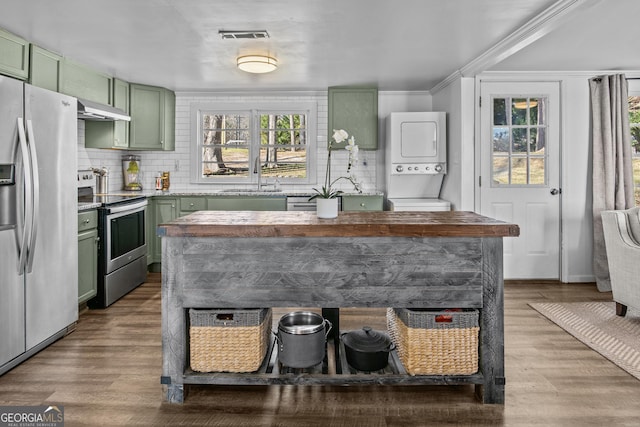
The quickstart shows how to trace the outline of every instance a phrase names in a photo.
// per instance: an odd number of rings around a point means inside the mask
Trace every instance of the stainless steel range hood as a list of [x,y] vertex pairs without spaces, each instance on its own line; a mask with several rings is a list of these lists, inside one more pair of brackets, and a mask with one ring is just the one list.
[[129,121],[131,120],[130,116],[125,112],[117,108],[110,106],[83,99],[78,99],[78,119],[101,121],[114,121],[118,120]]

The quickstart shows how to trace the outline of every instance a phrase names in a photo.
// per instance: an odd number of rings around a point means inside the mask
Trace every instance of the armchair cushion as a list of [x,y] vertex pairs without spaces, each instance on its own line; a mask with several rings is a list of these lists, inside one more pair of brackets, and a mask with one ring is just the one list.
[[640,206],[625,210],[607,211],[602,212],[602,220],[613,299],[618,305],[622,305],[624,309],[618,308],[618,314],[624,315],[627,305],[640,310]]

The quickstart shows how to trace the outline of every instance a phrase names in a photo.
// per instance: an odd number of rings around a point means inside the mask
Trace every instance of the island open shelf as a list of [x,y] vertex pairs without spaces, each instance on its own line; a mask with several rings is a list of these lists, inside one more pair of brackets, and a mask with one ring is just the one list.
[[[502,237],[519,235],[518,226],[468,212],[343,212],[335,219],[318,219],[313,212],[200,211],[159,226],[158,232],[162,239],[162,286],[163,382],[168,402],[183,403],[185,384],[475,384],[477,393],[485,403],[504,403],[504,351]],[[197,373],[190,370],[188,358],[188,308],[295,307],[321,307],[327,310],[343,307],[471,308],[479,310],[479,373],[459,376],[407,375],[393,360],[389,372],[365,375],[342,371],[340,360],[327,360],[327,367],[317,372],[274,372],[276,352],[272,351],[259,371],[251,374]],[[329,340],[329,353],[340,359],[339,339]]]

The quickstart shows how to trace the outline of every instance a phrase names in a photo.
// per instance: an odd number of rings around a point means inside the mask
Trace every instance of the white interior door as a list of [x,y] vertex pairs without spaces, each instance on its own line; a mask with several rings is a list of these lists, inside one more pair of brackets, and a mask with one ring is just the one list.
[[480,140],[479,213],[516,224],[520,226],[520,237],[504,238],[504,276],[508,279],[560,279],[560,195],[560,91],[558,82],[493,82],[481,81]]

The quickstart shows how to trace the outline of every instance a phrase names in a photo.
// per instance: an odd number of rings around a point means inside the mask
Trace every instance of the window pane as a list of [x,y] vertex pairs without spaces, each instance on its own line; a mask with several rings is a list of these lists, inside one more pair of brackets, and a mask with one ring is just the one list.
[[545,98],[529,98],[529,120],[531,125],[542,125],[546,124],[545,121],[544,110],[545,112]]
[[306,167],[307,163],[307,154],[306,149],[285,147],[262,147],[260,150],[260,156],[261,172],[263,177],[296,178],[305,178],[307,175]]
[[248,176],[249,162],[249,149],[246,147],[214,146],[204,146],[202,154],[203,163],[202,176],[223,175]]
[[509,128],[505,127],[493,127],[493,153],[509,153]]
[[527,140],[528,142],[527,133],[527,128],[517,128],[512,130],[512,152],[525,153],[527,152]]
[[530,159],[530,175],[529,184],[540,185],[546,184],[545,173],[545,158],[540,158],[536,157]]
[[503,156],[495,156],[493,159],[492,185],[505,185],[509,184],[509,157]]
[[543,153],[546,145],[546,128],[533,128],[530,131],[531,141],[530,152],[538,154]]
[[493,125],[507,125],[506,103],[506,99],[502,98],[495,98],[493,101]]
[[527,125],[527,98],[512,98],[512,107],[511,111],[512,119],[512,125]]
[[527,184],[527,158],[525,157],[512,158],[511,177],[511,185],[520,185]]

